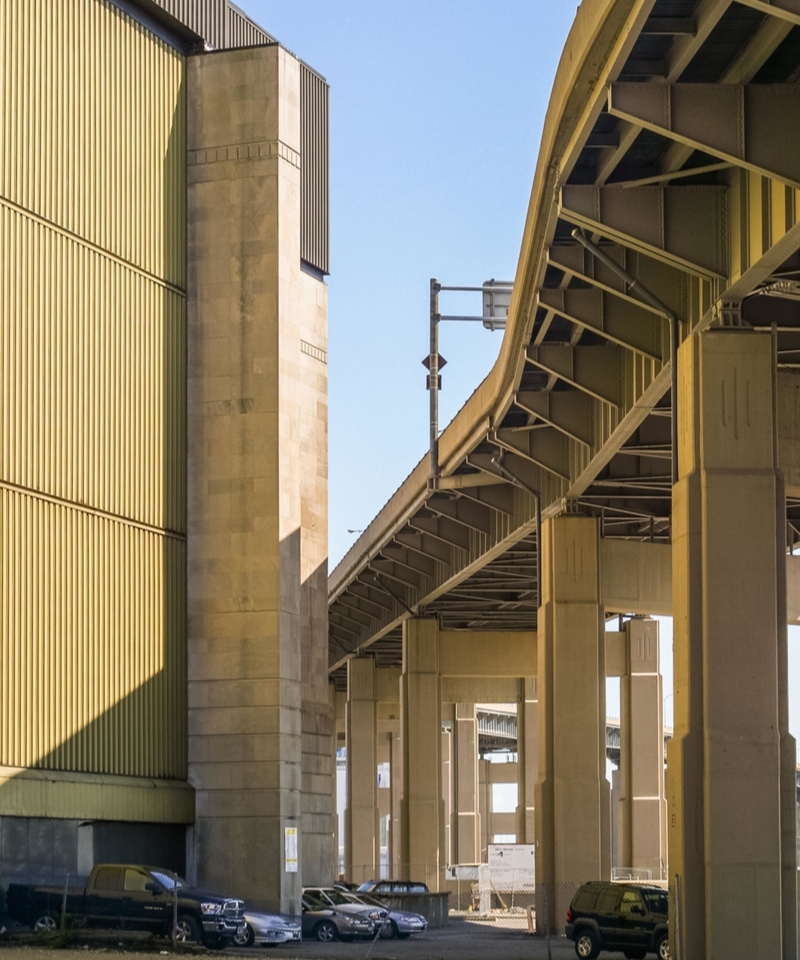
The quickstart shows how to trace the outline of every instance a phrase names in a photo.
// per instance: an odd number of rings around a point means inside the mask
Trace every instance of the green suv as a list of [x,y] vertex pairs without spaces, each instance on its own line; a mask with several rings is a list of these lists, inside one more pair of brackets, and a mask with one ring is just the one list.
[[668,896],[665,890],[654,885],[604,882],[597,881],[584,884],[576,893],[567,912],[566,936],[574,942],[577,956],[583,960],[594,960],[602,950],[621,951],[628,960],[639,960],[652,952],[661,960],[670,960],[668,940]]

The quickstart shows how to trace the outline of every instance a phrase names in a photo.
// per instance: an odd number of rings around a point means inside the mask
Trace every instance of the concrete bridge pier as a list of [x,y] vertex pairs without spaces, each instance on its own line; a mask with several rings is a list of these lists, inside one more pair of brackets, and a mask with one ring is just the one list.
[[453,808],[451,812],[451,841],[450,854],[452,863],[475,863],[481,860],[481,842],[478,775],[478,728],[475,705],[458,703],[454,705],[452,767],[453,789]]
[[538,927],[553,930],[560,924],[572,890],[586,880],[610,877],[610,795],[605,773],[605,646],[600,588],[599,531],[597,519],[562,514],[541,524],[542,602],[539,611],[538,666],[539,718],[539,778],[535,793],[537,909]]
[[345,873],[349,879],[360,882],[379,875],[377,775],[377,729],[375,661],[369,656],[348,660],[348,684],[346,710],[347,776],[347,804],[345,812]]
[[620,730],[620,793],[618,833],[618,866],[650,871],[650,877],[656,880],[665,878],[666,862],[666,827],[662,681],[659,658],[659,623],[654,619],[638,617],[625,622],[625,648],[626,670],[620,681],[621,705]]
[[680,478],[673,492],[673,585],[675,689],[675,736],[668,748],[668,832],[670,881],[677,884],[677,905],[671,916],[671,937],[682,960],[796,958],[796,879],[794,834],[787,824],[795,787],[784,758],[794,755],[794,742],[788,733],[785,569],[785,498],[776,452],[774,359],[770,334],[731,328],[691,335],[679,350]]
[[517,705],[518,802],[516,816],[516,843],[530,844],[535,842],[535,789],[538,776],[538,751],[539,733],[537,677],[521,677],[520,684],[520,692],[522,696]]
[[441,695],[439,661],[439,631],[437,619],[411,618],[403,622],[403,664],[401,678],[401,721],[403,745],[403,796],[401,802],[401,876],[426,882],[432,891],[440,890],[442,862],[441,853],[444,834],[444,807],[442,787],[441,726]]

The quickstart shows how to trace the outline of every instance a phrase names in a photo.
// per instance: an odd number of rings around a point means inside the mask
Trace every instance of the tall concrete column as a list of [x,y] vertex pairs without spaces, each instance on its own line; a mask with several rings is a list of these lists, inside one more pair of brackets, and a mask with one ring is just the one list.
[[455,704],[453,727],[454,738],[453,743],[453,808],[451,812],[451,846],[453,863],[475,863],[480,861],[480,824],[478,770],[478,727],[474,704]]
[[333,788],[332,721],[327,676],[326,292],[325,284],[302,269],[300,244],[301,90],[299,61],[278,45],[201,54],[187,58],[188,300],[188,629],[189,777],[196,794],[195,849],[198,880],[206,888],[241,891],[254,906],[298,912],[302,885],[333,880]]
[[796,958],[796,878],[794,832],[788,821],[794,804],[794,740],[788,733],[785,567],[785,497],[776,462],[774,361],[770,333],[724,329],[691,336],[679,351],[680,479],[673,492],[674,736],[667,751],[669,879],[678,878],[678,902],[671,934],[682,960]]
[[443,705],[441,741],[442,767],[443,832],[441,845],[443,866],[460,862],[455,859],[453,843],[456,834],[452,824],[453,814],[455,807],[455,759],[454,755],[455,741],[455,704],[448,703]]
[[527,677],[520,680],[521,697],[517,705],[518,800],[516,826],[516,842],[520,844],[530,844],[535,842],[535,789],[538,777],[538,690],[536,677]]
[[340,783],[338,755],[338,747],[346,745],[346,728],[345,719],[347,694],[342,691],[337,691],[332,684],[330,688],[332,709],[334,720],[334,735],[332,739],[332,749],[335,774],[333,783],[334,797],[333,807],[335,812],[333,833],[334,837],[334,875],[338,877],[343,864],[340,864],[340,848],[344,849],[343,837],[344,833],[344,817],[340,818],[339,814],[340,798],[342,803],[346,803],[346,768],[344,777]]
[[377,722],[375,692],[375,662],[371,657],[351,658],[347,664],[348,683],[346,713],[347,759],[347,806],[345,812],[345,874],[350,881],[360,882],[379,875],[378,822],[379,818],[377,792]]
[[539,612],[538,673],[539,711],[539,777],[535,794],[537,906],[537,923],[541,931],[548,926],[551,931],[561,924],[573,888],[590,879],[610,878],[610,797],[605,772],[605,658],[603,616],[599,591],[599,531],[596,519],[563,514],[541,524],[542,603]]
[[664,785],[663,699],[659,655],[659,623],[652,619],[636,618],[625,622],[627,670],[620,683],[621,716],[620,737],[620,781],[618,837],[619,866],[651,871],[650,877],[657,880],[665,877],[666,852],[664,848],[666,808]]
[[403,747],[402,724],[398,724],[393,734],[391,744],[391,777],[390,781],[391,803],[390,843],[389,862],[391,866],[391,876],[399,878],[402,874],[402,802],[404,773],[403,766]]
[[486,862],[488,851],[488,845],[493,842],[492,831],[492,818],[491,814],[492,806],[491,762],[487,760],[480,760],[478,764],[479,790],[480,836],[480,855],[477,862]]
[[439,638],[438,623],[435,619],[412,618],[403,622],[403,668],[401,678],[401,716],[403,735],[404,792],[401,806],[402,856],[402,872],[408,878],[427,882],[432,891],[440,890],[442,861],[441,852],[444,823],[442,791],[441,728],[441,702],[439,668]]
[[389,788],[382,802],[379,791],[379,804],[381,816],[388,814],[387,849],[387,860],[390,876],[395,877],[399,876],[400,796],[402,785],[401,733],[400,716],[400,667],[376,669],[376,696],[377,700],[379,748],[382,744],[384,751],[379,756],[379,763],[384,757],[389,765]]

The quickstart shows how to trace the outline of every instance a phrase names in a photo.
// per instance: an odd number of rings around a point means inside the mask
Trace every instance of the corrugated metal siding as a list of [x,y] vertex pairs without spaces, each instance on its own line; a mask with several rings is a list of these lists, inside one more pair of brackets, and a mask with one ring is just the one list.
[[301,62],[300,67],[301,99],[301,258],[325,274],[329,273],[329,167],[328,144],[328,84]]
[[159,777],[186,777],[186,661],[185,590],[186,550],[184,542],[4,488],[0,490],[0,539],[3,557],[0,650],[0,765]]
[[232,48],[265,44],[275,42],[271,36],[234,6],[228,5],[227,9],[226,38],[225,47]]
[[107,2],[76,3],[72,0],[49,0],[42,2],[0,2],[0,111],[0,195],[154,275],[185,288],[185,104],[182,56]]
[[212,47],[221,48],[225,46],[226,12],[226,0],[154,0],[157,4],[200,36]]
[[186,188],[184,58],[105,0],[49,0],[45,3],[0,3],[0,560],[0,766],[175,779],[187,775],[186,628],[186,412]]
[[0,476],[8,483],[180,533],[186,531],[186,301],[182,295],[17,211],[0,205],[0,245],[4,254],[0,274],[0,356],[2,446],[0,450]]

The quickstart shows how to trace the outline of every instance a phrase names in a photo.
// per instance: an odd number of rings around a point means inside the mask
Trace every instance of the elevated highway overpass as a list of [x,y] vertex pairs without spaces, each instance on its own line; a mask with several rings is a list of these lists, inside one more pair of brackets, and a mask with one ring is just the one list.
[[[473,702],[517,677],[538,746],[529,778],[527,830],[537,843],[537,878],[563,884],[608,874],[604,680],[606,675],[626,677],[632,713],[658,698],[653,723],[661,724],[657,647],[633,620],[609,642],[601,625],[611,615],[673,614],[675,621],[675,736],[669,748],[666,804],[657,804],[681,921],[673,934],[682,958],[796,956],[795,745],[788,732],[786,623],[800,619],[794,551],[800,539],[800,150],[800,3],[796,0],[595,0],[581,4],[558,70],[545,123],[504,339],[496,366],[351,549],[329,578],[329,670],[337,690],[345,691],[368,657],[371,670],[398,671],[404,795],[396,820],[407,869],[438,850],[438,705],[474,691]],[[753,889],[769,890],[769,906],[744,938],[735,917]]]

